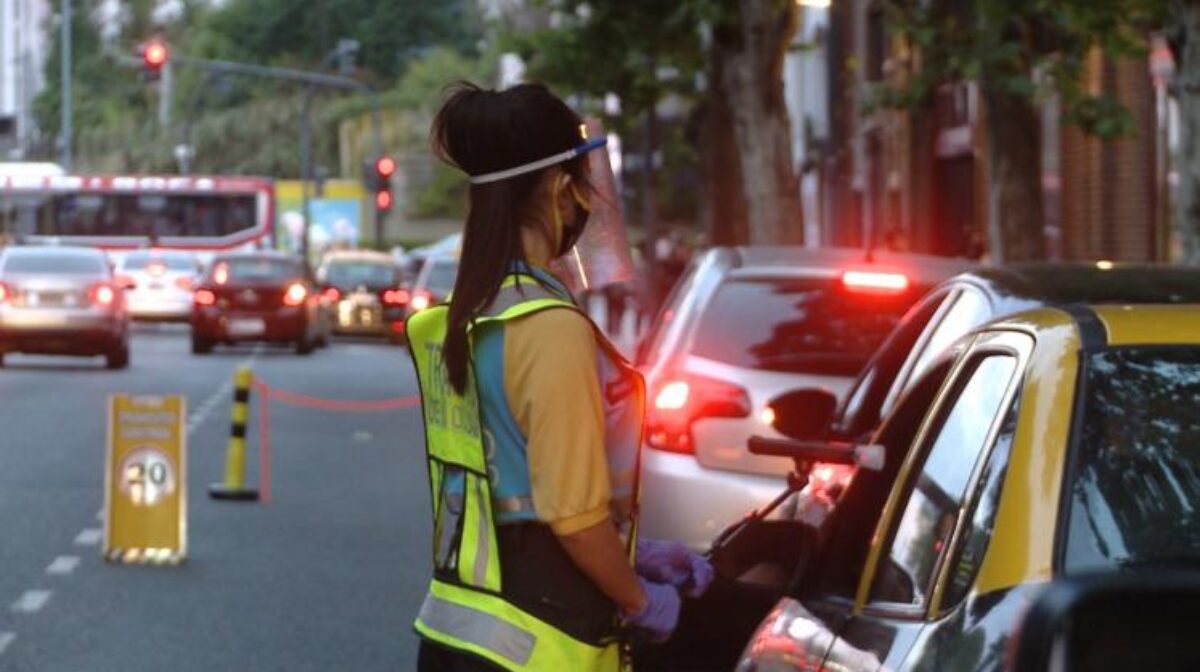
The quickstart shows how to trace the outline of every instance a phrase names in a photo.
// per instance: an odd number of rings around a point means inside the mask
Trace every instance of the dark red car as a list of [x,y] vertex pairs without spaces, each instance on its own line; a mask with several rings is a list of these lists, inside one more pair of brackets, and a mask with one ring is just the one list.
[[207,354],[219,343],[254,342],[293,344],[298,354],[308,354],[328,337],[329,323],[319,295],[307,269],[299,257],[275,252],[257,252],[219,255],[215,257],[206,276],[195,290],[192,317],[192,348],[194,354]]

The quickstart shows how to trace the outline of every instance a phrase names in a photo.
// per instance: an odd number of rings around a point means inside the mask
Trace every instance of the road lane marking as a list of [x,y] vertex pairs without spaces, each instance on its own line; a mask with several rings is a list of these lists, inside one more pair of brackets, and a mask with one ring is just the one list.
[[25,613],[29,614],[38,612],[48,603],[53,591],[45,590],[28,590],[12,605],[11,610],[18,613]]
[[46,573],[52,575],[69,575],[77,568],[81,561],[80,556],[57,556],[46,568]]
[[10,647],[16,638],[16,634],[11,632],[0,632],[0,656],[2,656]]
[[99,528],[88,528],[81,531],[74,540],[75,545],[84,546],[94,546],[100,543],[103,536],[103,530]]

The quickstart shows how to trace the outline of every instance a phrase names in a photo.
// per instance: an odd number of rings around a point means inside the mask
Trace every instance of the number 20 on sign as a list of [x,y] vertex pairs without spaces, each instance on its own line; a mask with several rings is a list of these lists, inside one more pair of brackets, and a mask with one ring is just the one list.
[[112,395],[109,404],[109,422],[106,473],[105,557],[111,561],[157,564],[176,564],[186,558],[186,434],[184,430],[186,403],[182,396],[156,396]]

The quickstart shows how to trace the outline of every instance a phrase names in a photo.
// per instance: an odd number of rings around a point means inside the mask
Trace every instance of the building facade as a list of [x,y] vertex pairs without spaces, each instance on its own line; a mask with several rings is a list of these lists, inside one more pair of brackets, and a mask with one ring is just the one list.
[[10,159],[21,159],[37,138],[38,132],[33,119],[32,108],[33,100],[45,85],[44,62],[50,46],[47,29],[52,12],[50,0],[0,0],[0,155]]

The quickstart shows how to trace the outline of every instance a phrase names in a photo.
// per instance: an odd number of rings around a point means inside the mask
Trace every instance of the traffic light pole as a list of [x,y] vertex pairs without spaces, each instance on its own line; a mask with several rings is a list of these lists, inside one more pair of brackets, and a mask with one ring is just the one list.
[[[300,134],[302,210],[304,225],[301,243],[301,253],[304,260],[308,263],[309,235],[311,220],[309,186],[311,182],[311,107],[314,90],[319,87],[351,90],[366,94],[370,98],[371,110],[372,142],[375,156],[383,155],[381,111],[378,94],[371,86],[349,77],[293,69],[173,55],[172,61],[181,65],[196,67],[206,70],[213,76],[231,74],[287,80],[305,84]],[[381,245],[383,234],[382,217],[375,214],[375,242]],[[336,51],[330,56],[337,56],[340,52]]]

